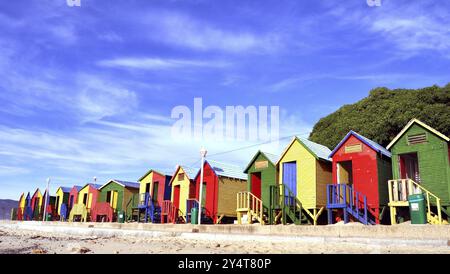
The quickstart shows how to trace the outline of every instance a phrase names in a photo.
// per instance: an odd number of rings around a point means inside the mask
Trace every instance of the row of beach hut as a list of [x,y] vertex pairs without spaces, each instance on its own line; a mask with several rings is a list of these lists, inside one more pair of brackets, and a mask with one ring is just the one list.
[[[102,185],[92,183],[71,188],[59,187],[54,197],[37,189],[33,194],[21,195],[18,206],[11,214],[14,220],[41,220],[45,219],[63,221],[182,223],[196,223],[195,213],[200,214],[202,223],[217,224],[221,223],[302,224],[330,224],[341,221],[348,222],[356,221],[367,225],[378,224],[393,224],[409,220],[418,208],[411,206],[410,197],[420,195],[423,199],[423,208],[426,222],[433,224],[446,224],[450,215],[450,149],[448,137],[417,119],[412,119],[386,148],[354,131],[350,131],[333,150],[303,138],[294,137],[282,153],[278,156],[258,150],[245,168],[210,160],[204,162],[204,175],[201,183],[200,169],[179,165],[171,175],[151,169],[136,182],[111,180]],[[199,189],[202,184],[202,197],[199,197]],[[203,208],[198,213],[199,200]]]

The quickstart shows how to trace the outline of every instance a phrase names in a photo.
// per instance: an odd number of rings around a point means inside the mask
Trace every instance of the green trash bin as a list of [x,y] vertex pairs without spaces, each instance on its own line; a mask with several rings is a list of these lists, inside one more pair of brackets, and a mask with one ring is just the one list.
[[46,216],[46,221],[52,221],[52,216],[49,212]]
[[427,223],[426,210],[425,199],[423,194],[415,194],[408,197],[410,213],[411,220],[411,224],[425,224]]
[[191,210],[191,224],[197,225],[198,223],[198,208],[194,207]]
[[118,211],[118,223],[124,223],[125,221],[125,213],[124,211],[120,211],[119,213]]

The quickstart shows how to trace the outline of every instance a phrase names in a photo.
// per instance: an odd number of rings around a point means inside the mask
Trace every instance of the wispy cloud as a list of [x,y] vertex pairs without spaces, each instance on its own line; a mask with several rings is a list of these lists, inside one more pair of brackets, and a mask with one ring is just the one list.
[[154,70],[169,69],[173,69],[189,67],[221,68],[229,66],[230,62],[212,61],[184,60],[182,59],[173,59],[151,58],[144,57],[142,58],[121,58],[105,60],[102,60],[97,63],[98,65],[106,67],[127,68],[131,69]]
[[280,37],[274,33],[257,33],[247,32],[240,30],[231,30],[212,25],[208,22],[195,19],[187,15],[173,12],[162,12],[151,16],[147,16],[144,20],[147,25],[151,28],[148,33],[151,38],[161,42],[202,51],[208,51],[213,50],[217,51],[235,53],[244,52],[249,53],[254,52],[268,52],[277,50],[281,45]]

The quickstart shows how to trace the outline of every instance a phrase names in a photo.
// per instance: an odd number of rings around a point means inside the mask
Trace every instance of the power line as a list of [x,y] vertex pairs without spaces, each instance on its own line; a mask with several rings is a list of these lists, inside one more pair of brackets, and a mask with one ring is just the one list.
[[287,136],[282,137],[275,140],[272,140],[261,143],[256,144],[238,148],[232,150],[220,152],[208,156],[211,157],[212,157],[225,154],[242,150],[244,150],[255,147],[279,141],[286,139],[291,138],[295,136],[302,135],[310,133],[308,132],[306,133],[299,133]]

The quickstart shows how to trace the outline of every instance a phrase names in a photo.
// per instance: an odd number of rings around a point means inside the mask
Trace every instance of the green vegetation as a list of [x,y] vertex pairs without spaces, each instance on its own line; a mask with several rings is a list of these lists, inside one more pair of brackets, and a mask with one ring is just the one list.
[[354,104],[349,105],[345,105],[335,112],[321,119],[314,127],[309,138],[310,140],[327,146],[332,150],[351,129],[385,146],[392,140],[411,119],[416,118],[433,127],[447,136],[450,136],[450,83],[444,87],[434,86],[421,89],[399,89],[391,90],[387,88],[376,88],[370,91],[369,96]]

